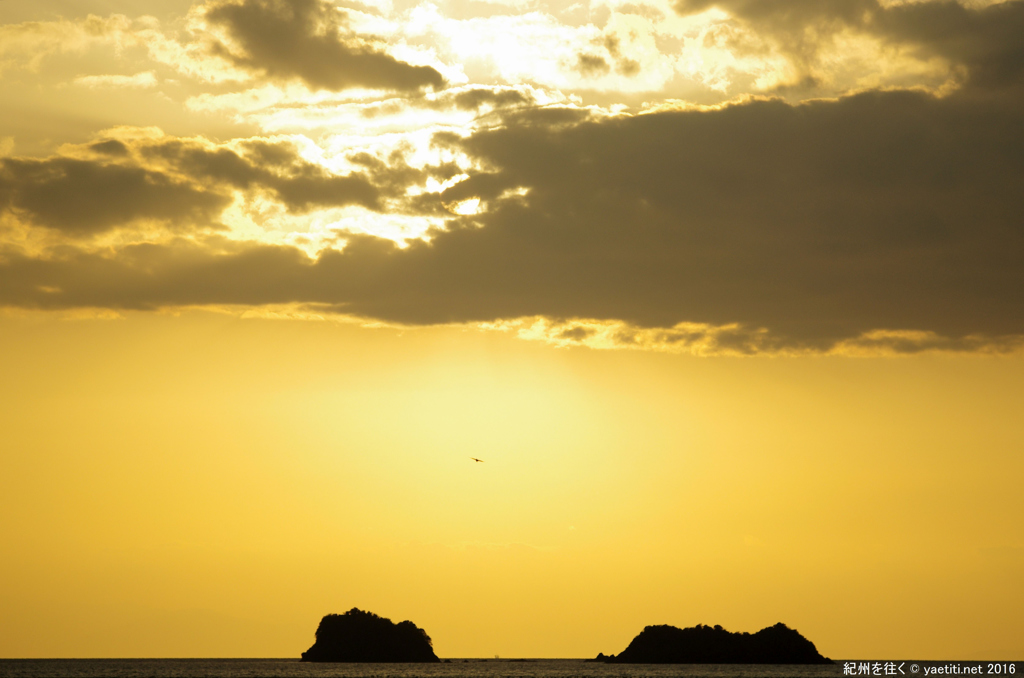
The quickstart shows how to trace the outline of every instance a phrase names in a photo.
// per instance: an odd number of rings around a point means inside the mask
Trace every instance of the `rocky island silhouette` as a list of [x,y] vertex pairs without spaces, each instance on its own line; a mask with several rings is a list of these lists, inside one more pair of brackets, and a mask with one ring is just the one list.
[[668,625],[646,626],[619,655],[606,656],[602,653],[590,661],[612,663],[631,663],[770,664],[823,664],[832,662],[817,651],[813,643],[781,622],[752,634],[729,632],[718,625],[714,626],[699,625],[682,629]]
[[[668,625],[647,626],[632,640],[627,648],[617,655],[600,654],[589,662],[652,664],[824,664],[833,662],[819,653],[812,642],[781,622],[754,633],[732,633],[719,626],[699,625],[682,629]],[[408,620],[396,624],[389,619],[355,608],[341,614],[328,614],[322,618],[315,633],[315,642],[300,658],[306,662],[440,662],[432,647],[432,641],[426,632]]]
[[395,624],[389,619],[355,608],[343,614],[328,614],[322,618],[316,631],[314,644],[301,656],[301,661],[314,662],[441,662],[433,651],[431,639],[425,631],[408,620]]

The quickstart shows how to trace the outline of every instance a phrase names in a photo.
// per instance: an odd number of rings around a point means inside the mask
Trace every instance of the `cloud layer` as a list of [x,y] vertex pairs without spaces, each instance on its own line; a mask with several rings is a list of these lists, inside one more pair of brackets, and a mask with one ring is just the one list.
[[[469,124],[432,122],[377,136],[335,135],[317,144],[303,137],[250,137],[219,143],[204,138],[116,131],[43,157],[0,158],[0,304],[34,308],[150,309],[191,305],[293,305],[401,324],[480,323],[552,342],[605,346],[685,347],[696,352],[1005,350],[1024,338],[1024,138],[1019,28],[1024,28],[1024,1],[971,9],[945,1],[883,6],[873,0],[772,3],[726,0],[717,5],[810,65],[826,41],[850,28],[951,63],[961,74],[959,89],[939,96],[924,89],[872,89],[840,98],[796,101],[754,96],[710,108],[665,100],[639,113],[615,113],[529,88],[475,85],[424,95],[420,90],[446,86],[436,70],[401,62],[349,30],[345,13],[319,0],[246,0],[205,5],[203,17],[226,38],[218,49],[238,67],[322,89],[369,87],[406,91],[385,101],[319,101],[318,110],[347,107],[375,124],[422,111],[468,116]],[[279,231],[299,217],[319,220],[320,237],[313,245],[298,231]],[[388,218],[421,224],[403,243],[383,236]],[[682,16],[709,7],[692,0],[676,6]]]
[[895,46],[904,45],[919,51],[922,57],[939,56],[966,70],[972,84],[989,87],[1021,84],[1021,76],[1024,71],[1024,47],[1020,39],[1024,26],[1024,2],[1013,1],[972,8],[951,0],[897,3],[883,3],[876,0],[720,0],[677,0],[675,10],[684,15],[704,11],[713,6],[724,9],[747,23],[760,35],[770,36],[805,69],[815,64],[819,52],[843,31],[857,31],[878,37]]
[[343,12],[325,0],[242,0],[242,2],[227,2],[206,6],[205,17],[210,24],[226,31],[229,42],[215,42],[215,52],[227,58],[237,66],[263,73],[272,78],[300,80],[313,89],[340,90],[356,87],[395,90],[416,90],[428,87],[441,88],[445,79],[432,67],[410,65],[387,54],[378,46],[345,29]]
[[[916,330],[954,338],[980,334],[993,337],[1023,334],[1024,238],[1020,223],[1020,187],[1024,181],[1024,139],[1015,110],[896,91],[793,106],[777,101],[754,102],[713,111],[664,112],[634,117],[587,119],[586,113],[568,109],[511,113],[505,126],[468,136],[439,135],[434,142],[460,150],[485,168],[439,194],[441,204],[478,198],[487,208],[478,216],[451,217],[448,229],[402,249],[388,239],[350,235],[344,251],[326,250],[314,261],[287,247],[243,246],[215,254],[193,245],[145,246],[111,255],[81,252],[38,262],[8,253],[5,259],[5,303],[50,307],[76,305],[146,308],[182,304],[254,304],[292,302],[326,304],[341,312],[411,324],[484,321],[525,316],[618,319],[639,327],[670,327],[682,322],[767,330],[779,345],[823,349],[875,330]],[[281,188],[302,179],[266,178],[234,154],[205,152],[165,143],[154,148],[194,178],[238,184],[261,181],[295,209],[318,199],[346,200],[346,186],[323,177],[290,192]],[[70,215],[38,217],[68,227]],[[105,185],[81,174],[93,195]],[[155,190],[151,214],[167,209]],[[123,211],[108,215],[112,225],[125,219]],[[80,175],[62,176],[63,185]]]

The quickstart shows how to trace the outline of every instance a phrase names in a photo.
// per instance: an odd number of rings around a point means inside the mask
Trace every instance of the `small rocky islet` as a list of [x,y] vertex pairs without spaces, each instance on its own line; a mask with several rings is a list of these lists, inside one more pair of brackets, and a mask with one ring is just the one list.
[[[599,655],[589,662],[671,664],[823,664],[832,662],[817,651],[813,643],[793,629],[781,623],[753,633],[732,633],[719,626],[700,625],[683,629],[668,625],[646,626],[619,655]],[[432,642],[427,632],[407,620],[397,624],[373,613],[354,608],[343,614],[330,614],[323,617],[316,631],[314,644],[302,654],[301,662],[367,662],[437,663],[441,661],[433,651]]]
[[779,623],[752,634],[730,632],[718,625],[714,626],[699,625],[682,629],[668,625],[648,626],[634,638],[627,648],[617,655],[606,656],[602,653],[590,661],[610,663],[685,664],[825,664],[833,662],[819,653],[812,642],[784,624]]
[[432,641],[425,631],[408,620],[396,624],[389,619],[355,608],[343,614],[328,614],[322,618],[315,634],[315,643],[301,657],[301,661],[314,662],[400,662],[407,663],[440,662],[432,647]]

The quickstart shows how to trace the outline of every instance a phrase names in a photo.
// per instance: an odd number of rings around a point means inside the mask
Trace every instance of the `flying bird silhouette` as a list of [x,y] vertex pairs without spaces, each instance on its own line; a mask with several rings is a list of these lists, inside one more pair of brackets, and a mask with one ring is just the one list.
[[483,461],[484,460],[480,459],[474,457],[470,457],[473,461],[482,463]]

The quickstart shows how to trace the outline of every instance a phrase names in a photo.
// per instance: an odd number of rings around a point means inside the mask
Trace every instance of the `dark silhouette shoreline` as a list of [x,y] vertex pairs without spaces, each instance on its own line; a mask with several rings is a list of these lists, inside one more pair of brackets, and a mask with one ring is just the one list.
[[316,641],[300,658],[305,662],[394,662],[439,663],[439,659],[432,649],[432,641],[425,631],[408,620],[395,624],[391,620],[355,608],[343,614],[330,614],[323,617],[315,633]]
[[[784,624],[779,623],[752,634],[730,632],[719,626],[700,625],[683,629],[668,625],[646,626],[620,654],[607,656],[602,653],[586,662],[648,664],[829,664],[834,662],[819,653],[812,642]],[[316,642],[300,657],[303,662],[436,663],[442,662],[433,651],[432,642],[426,631],[407,620],[397,624],[373,613],[353,608],[344,614],[328,614],[322,618],[315,633]],[[503,661],[530,661],[526,659],[507,659]]]
[[628,647],[617,655],[606,656],[602,653],[595,658],[586,661],[612,663],[691,664],[826,664],[834,662],[819,653],[812,642],[781,622],[752,634],[730,632],[717,625],[713,627],[704,625],[682,629],[670,625],[648,626],[632,640]]

